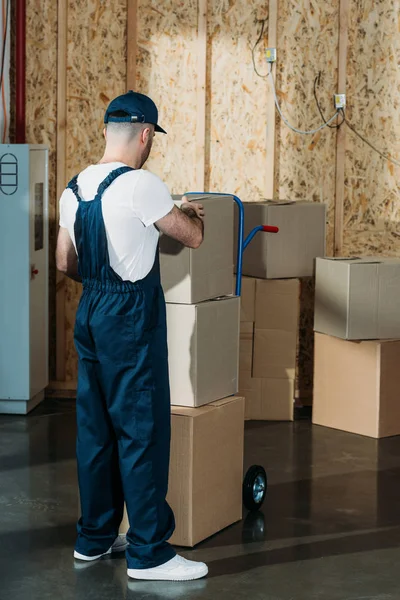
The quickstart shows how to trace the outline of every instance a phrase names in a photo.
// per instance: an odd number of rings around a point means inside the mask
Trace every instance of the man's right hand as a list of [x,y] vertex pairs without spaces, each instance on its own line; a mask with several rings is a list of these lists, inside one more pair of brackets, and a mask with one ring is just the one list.
[[201,204],[184,201],[180,209],[175,205],[170,213],[155,223],[157,228],[163,233],[180,242],[187,247],[195,249],[201,245],[204,237],[204,209]]
[[204,209],[203,205],[197,202],[189,202],[187,199],[183,198],[181,209],[183,211],[190,216],[191,216],[190,212],[194,211],[197,217],[203,220],[205,215]]

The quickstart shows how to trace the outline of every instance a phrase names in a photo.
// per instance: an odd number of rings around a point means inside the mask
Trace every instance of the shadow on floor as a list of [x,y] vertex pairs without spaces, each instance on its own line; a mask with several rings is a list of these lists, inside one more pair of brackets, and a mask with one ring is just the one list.
[[307,543],[301,543],[281,548],[221,559],[215,560],[209,563],[210,571],[209,578],[241,573],[262,567],[293,562],[304,561],[335,556],[400,547],[400,526],[391,529],[370,533],[363,533],[352,535],[348,535],[338,538]]
[[[6,600],[42,600],[58,598],[63,600],[160,599],[188,598],[267,599],[265,588],[274,576],[274,591],[267,600],[319,600],[323,591],[324,600],[353,600],[368,596],[371,583],[380,592],[369,598],[398,598],[398,564],[400,557],[400,438],[379,441],[311,426],[307,423],[251,423],[246,426],[245,465],[264,464],[269,477],[268,495],[262,514],[247,515],[244,520],[216,535],[185,555],[209,563],[210,575],[207,581],[167,585],[148,582],[127,582],[125,560],[108,560],[88,567],[76,566],[72,557],[77,506],[77,489],[75,461],[75,406],[52,400],[28,417],[0,417],[0,597]],[[386,588],[371,572],[381,550],[390,550],[389,554],[377,564],[376,571],[386,570]],[[306,583],[297,596],[287,585],[288,579],[303,576]],[[359,569],[360,579],[352,577],[354,567]],[[327,571],[333,572],[330,583],[325,582]],[[347,584],[345,594],[334,586]],[[295,564],[296,574],[289,568]]]

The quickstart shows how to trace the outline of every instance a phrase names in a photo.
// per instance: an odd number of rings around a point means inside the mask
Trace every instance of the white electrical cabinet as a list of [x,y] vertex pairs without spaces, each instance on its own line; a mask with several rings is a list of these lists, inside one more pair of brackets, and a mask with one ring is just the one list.
[[27,414],[44,398],[44,390],[48,384],[48,201],[48,149],[44,146],[23,144],[19,145],[0,145],[0,413],[15,414]]

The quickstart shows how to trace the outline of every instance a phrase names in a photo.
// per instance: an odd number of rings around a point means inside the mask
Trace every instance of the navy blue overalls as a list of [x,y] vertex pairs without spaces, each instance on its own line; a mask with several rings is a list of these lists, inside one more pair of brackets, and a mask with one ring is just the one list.
[[77,552],[89,556],[94,556],[107,552],[118,534],[125,500],[130,524],[127,555],[128,567],[136,569],[152,568],[170,560],[176,554],[167,541],[173,533],[175,524],[173,514],[166,501],[170,447],[170,402],[165,302],[160,280],[158,249],[152,270],[144,279],[134,283],[122,280],[110,266],[107,238],[102,211],[102,196],[115,179],[133,169],[123,166],[111,172],[100,185],[94,200],[81,202],[76,176],[68,185],[78,200],[75,228],[75,234],[83,291],[76,317],[75,342],[79,359],[77,405],[77,457],[82,517],[78,524]]

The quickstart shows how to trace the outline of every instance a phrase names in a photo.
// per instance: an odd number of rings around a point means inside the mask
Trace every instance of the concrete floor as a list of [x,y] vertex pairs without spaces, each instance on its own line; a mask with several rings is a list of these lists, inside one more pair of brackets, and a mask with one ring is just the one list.
[[263,515],[249,517],[204,543],[193,551],[183,551],[186,557],[207,561],[211,571],[207,580],[185,584],[127,582],[125,559],[108,559],[81,569],[76,568],[72,556],[75,533],[75,521],[78,510],[74,453],[75,419],[73,402],[49,400],[28,417],[0,417],[0,600],[31,600],[198,599],[294,600],[399,600],[400,593],[400,438],[376,441],[312,426],[307,421],[293,424],[250,423],[246,429],[246,466],[255,463],[265,465],[269,475],[269,494]]

